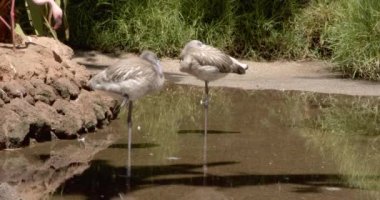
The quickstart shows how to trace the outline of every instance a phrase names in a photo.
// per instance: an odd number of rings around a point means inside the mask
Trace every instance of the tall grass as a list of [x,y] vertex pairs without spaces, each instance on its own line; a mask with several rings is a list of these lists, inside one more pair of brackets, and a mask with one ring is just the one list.
[[92,0],[77,1],[71,0],[68,6],[68,15],[71,28],[71,38],[70,43],[75,46],[94,48],[109,51],[120,49],[135,52],[147,48],[151,49],[162,55],[171,56],[176,56],[185,43],[192,39],[198,39],[223,49],[234,55],[249,57],[271,59],[280,55],[282,50],[284,23],[288,21],[295,9],[299,8],[307,0],[271,1],[255,0],[257,1],[235,0],[142,0],[116,1],[108,0]]
[[139,0],[122,1],[100,0],[94,1],[90,0],[86,0],[77,3],[71,2],[69,5],[69,20],[73,28],[71,30],[71,43],[75,45],[84,46],[91,48],[95,48],[107,51],[113,51],[116,49],[120,49],[133,52],[141,51],[143,49],[150,49],[162,54],[170,56],[177,52],[177,47],[183,45],[183,42],[188,40],[196,34],[182,23],[182,18],[178,12],[179,6],[175,3],[164,3],[161,1]]
[[328,30],[330,44],[333,52],[332,60],[337,64],[337,69],[352,77],[360,77],[373,80],[380,80],[380,47],[379,43],[380,39],[380,1],[376,0],[340,0],[340,6],[335,10],[336,14],[336,18]]
[[334,16],[335,8],[339,5],[339,1],[331,0],[313,0],[305,7],[296,13],[290,24],[285,28],[287,28],[285,33],[288,40],[286,48],[288,52],[286,55],[290,56],[290,58],[302,59],[307,58],[321,58],[325,59],[330,57],[332,53],[328,40],[327,29],[332,23]]
[[380,80],[380,46],[378,42],[380,38],[380,0],[276,0],[270,1],[262,0],[127,0],[116,1],[112,0],[70,0],[68,6],[68,15],[70,27],[70,45],[91,48],[108,51],[122,50],[132,52],[137,52],[143,49],[151,49],[162,55],[176,57],[185,43],[192,39],[197,39],[220,48],[233,56],[264,60],[283,59],[325,59],[334,61],[336,69],[352,77],[357,77],[374,80]]

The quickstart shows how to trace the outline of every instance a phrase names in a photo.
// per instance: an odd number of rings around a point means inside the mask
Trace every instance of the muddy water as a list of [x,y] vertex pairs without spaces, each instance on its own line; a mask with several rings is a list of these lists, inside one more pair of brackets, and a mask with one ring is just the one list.
[[[171,199],[299,199],[355,199],[376,200],[380,199],[380,143],[379,135],[380,125],[376,123],[378,99],[289,92],[267,91],[244,91],[232,89],[212,88],[209,115],[209,132],[207,140],[207,163],[202,162],[204,158],[203,140],[203,108],[199,103],[202,96],[201,88],[178,86],[168,86],[164,91],[157,95],[147,97],[137,102],[133,117],[134,123],[132,153],[132,179],[126,179],[127,147],[127,131],[124,114],[110,126],[96,133],[85,135],[85,142],[73,141],[56,141],[39,144],[20,150],[0,152],[0,190],[27,199]],[[203,169],[203,164],[207,165],[207,174]]]

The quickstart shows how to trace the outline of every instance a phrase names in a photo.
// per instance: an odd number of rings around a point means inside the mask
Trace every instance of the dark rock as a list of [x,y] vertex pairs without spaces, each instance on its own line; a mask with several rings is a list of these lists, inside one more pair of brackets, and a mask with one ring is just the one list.
[[52,85],[58,92],[63,98],[68,99],[76,99],[78,96],[80,91],[77,85],[73,82],[66,78],[60,78],[58,79],[53,81]]
[[61,125],[60,123],[62,119],[60,118],[62,118],[53,107],[43,102],[36,102],[35,107],[39,112],[40,117],[45,120],[43,125],[42,127],[38,127],[36,126],[31,128],[35,128],[37,130],[31,130],[31,133],[35,132],[33,136],[30,136],[34,138],[39,142],[52,140],[51,139],[56,136],[51,133],[56,130],[59,130]]
[[35,88],[32,93],[32,97],[33,96],[35,101],[41,101],[47,104],[51,105],[57,98],[57,96],[54,90],[54,88],[46,84],[42,83],[34,83],[35,87]]
[[24,121],[30,125],[28,133],[28,136],[35,139],[40,142],[41,141],[45,141],[50,140],[51,136],[50,132],[51,130],[51,120],[52,120],[51,116],[45,114],[45,110],[41,110],[41,107],[35,107],[27,102],[26,101],[25,99],[19,99],[17,98],[13,100],[10,103],[5,105],[4,107],[9,109],[13,111],[19,115],[23,121]]
[[25,97],[27,93],[25,88],[19,81],[13,80],[12,81],[4,83],[3,89],[7,94],[8,96],[12,98],[19,97]]
[[9,148],[20,147],[25,139],[29,131],[29,125],[30,124],[25,121],[17,114],[11,110],[3,107],[4,108],[0,108],[0,112],[2,116],[0,119],[0,149]]

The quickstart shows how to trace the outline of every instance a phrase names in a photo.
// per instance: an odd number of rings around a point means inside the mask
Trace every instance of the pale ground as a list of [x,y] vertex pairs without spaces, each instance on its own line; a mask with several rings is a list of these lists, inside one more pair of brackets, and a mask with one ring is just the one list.
[[[331,72],[329,63],[315,61],[311,62],[290,62],[286,61],[274,62],[264,62],[242,61],[249,65],[249,69],[245,75],[239,75],[231,74],[210,84],[211,87],[216,86],[240,88],[250,90],[290,90],[307,91],[323,93],[331,93],[353,95],[380,96],[380,82],[374,82],[341,78],[341,74]],[[102,69],[115,62],[119,59],[134,56],[133,54],[123,54],[119,56],[115,56],[107,54],[103,54],[95,51],[86,51],[84,52],[76,52],[74,61],[87,66],[88,69],[96,71]],[[161,62],[164,68],[165,76],[167,80],[179,84],[184,84],[202,86],[205,83],[197,79],[178,70],[179,66],[179,61],[174,59],[163,58]]]

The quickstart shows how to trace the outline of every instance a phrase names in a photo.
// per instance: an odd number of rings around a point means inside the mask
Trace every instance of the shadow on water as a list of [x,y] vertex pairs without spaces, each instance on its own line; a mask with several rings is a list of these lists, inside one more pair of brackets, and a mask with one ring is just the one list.
[[[86,136],[85,142],[71,141],[58,141],[36,144],[32,147],[10,152],[0,152],[0,190],[18,194],[26,199],[163,199],[330,199],[349,199],[378,200],[380,196],[380,157],[379,120],[378,113],[380,99],[373,97],[355,97],[293,92],[265,91],[249,91],[221,88],[212,88],[209,115],[209,131],[207,146],[207,151],[203,150],[203,107],[198,103],[202,96],[202,88],[168,85],[160,94],[145,97],[135,103],[134,123],[132,153],[132,178],[127,182],[126,176],[127,138],[124,113],[107,128]],[[203,152],[207,153],[207,175],[203,174]]]
[[[80,177],[75,177],[67,181],[62,188],[58,189],[58,193],[62,190],[68,191],[64,194],[78,194],[85,195],[87,199],[110,199],[126,192],[126,171],[124,167],[115,168],[108,164],[103,160],[95,160],[91,162],[91,167],[84,172]],[[263,174],[251,174],[222,176],[210,174],[206,178],[207,186],[215,186],[223,188],[235,188],[249,186],[259,186],[273,184],[294,184],[307,186],[310,192],[320,192],[322,186],[337,187],[345,187],[343,183],[339,183],[340,175],[328,174],[281,174],[277,175]],[[144,189],[167,185],[184,185],[199,186],[204,184],[204,178],[202,173],[193,170],[197,169],[201,169],[203,165],[181,164],[161,166],[134,166],[132,170],[134,174],[129,192],[136,190]],[[217,162],[215,163],[208,163],[208,167],[214,167],[226,165],[238,164],[234,162]],[[166,178],[158,178],[167,175],[190,175],[190,177]],[[307,191],[303,189],[295,190],[295,192],[305,193]]]

